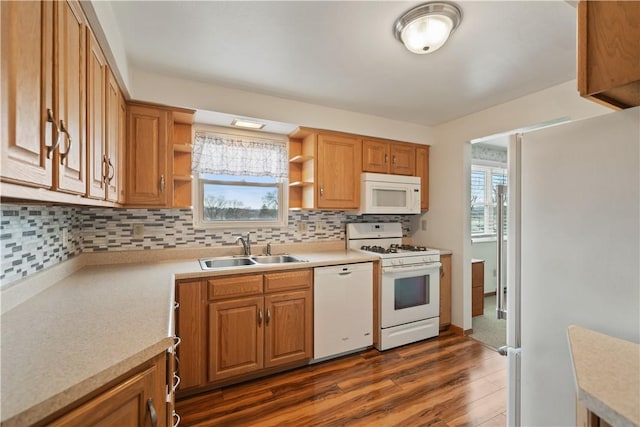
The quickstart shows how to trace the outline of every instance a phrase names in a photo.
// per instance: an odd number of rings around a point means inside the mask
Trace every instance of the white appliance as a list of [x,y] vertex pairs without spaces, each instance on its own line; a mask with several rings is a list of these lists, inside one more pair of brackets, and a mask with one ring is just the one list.
[[439,302],[440,254],[438,250],[417,246],[402,245],[402,225],[398,223],[349,223],[347,227],[347,248],[376,254],[380,257],[382,275],[378,291],[379,299],[378,311],[380,326],[380,339],[376,346],[380,350],[384,350],[436,336],[439,332]]
[[373,344],[373,264],[372,262],[314,268],[314,361],[325,359],[368,347]]
[[420,186],[420,177],[371,173],[361,173],[361,195],[360,214],[419,214],[421,205]]
[[576,426],[576,392],[566,328],[574,324],[637,343],[640,336],[640,107],[630,109],[527,133],[511,141],[509,147],[509,212],[507,266],[508,288],[506,312],[507,322],[508,392],[507,425]]

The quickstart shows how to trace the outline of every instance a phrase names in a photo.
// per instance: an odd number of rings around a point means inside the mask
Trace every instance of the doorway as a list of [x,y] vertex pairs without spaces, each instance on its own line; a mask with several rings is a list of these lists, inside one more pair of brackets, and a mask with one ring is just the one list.
[[[507,160],[508,156],[508,143],[512,135],[503,134],[471,142],[471,184],[470,217],[472,270],[472,333],[470,337],[496,350],[506,344],[506,320],[498,318],[496,313],[497,285],[500,265],[504,266],[504,256],[502,264],[498,262],[498,186],[508,186]],[[506,253],[506,242],[504,238],[502,254]],[[506,212],[502,212],[503,224],[506,217]],[[504,278],[504,267],[501,269]]]

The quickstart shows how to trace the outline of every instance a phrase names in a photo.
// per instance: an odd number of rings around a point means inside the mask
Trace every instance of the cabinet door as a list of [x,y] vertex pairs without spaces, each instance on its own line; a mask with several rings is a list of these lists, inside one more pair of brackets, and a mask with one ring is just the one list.
[[362,169],[364,172],[383,173],[389,173],[389,143],[382,141],[363,139],[363,156]]
[[107,173],[106,152],[106,93],[108,78],[108,68],[106,60],[99,45],[90,29],[87,33],[88,44],[87,79],[87,184],[87,197],[99,199],[104,199],[106,195],[106,182],[105,177]]
[[415,149],[412,145],[406,144],[392,144],[390,145],[391,161],[390,173],[395,174],[414,176],[415,172]]
[[86,89],[86,56],[85,18],[78,2],[68,0],[54,3],[55,23],[56,81],[54,87],[54,96],[57,100],[57,111],[53,111],[61,124],[60,127],[65,135],[54,158],[54,176],[57,176],[57,190],[85,195],[86,191],[86,144],[85,131],[86,101],[85,97]]
[[309,359],[312,357],[312,311],[311,290],[294,292],[280,293],[265,296],[265,341],[264,362],[265,368],[276,366],[292,362]]
[[167,206],[169,182],[170,177],[167,176],[167,136],[168,112],[154,108],[135,105],[130,105],[128,113],[127,168],[125,184],[127,189],[126,194],[126,203],[130,204],[163,207]]
[[362,141],[357,138],[347,136],[326,134],[318,134],[318,147],[317,198],[317,207],[321,209],[358,209],[360,202],[360,181],[362,150]]
[[115,202],[119,201],[119,196],[121,184],[120,177],[120,170],[122,164],[120,160],[121,150],[120,121],[120,90],[117,82],[112,72],[108,68],[106,87],[106,160],[105,170],[107,190],[106,195],[107,200]]
[[211,382],[259,370],[263,367],[263,339],[264,321],[263,296],[209,303],[209,367],[208,380]]
[[206,313],[206,299],[204,286],[201,281],[194,282],[184,282],[176,284],[176,294],[179,305],[176,318],[176,331],[181,340],[181,344],[177,348],[178,357],[180,362],[179,367],[179,375],[181,379],[179,390],[206,384],[206,332],[207,328]]
[[125,188],[125,172],[126,168],[125,149],[127,142],[127,106],[124,97],[120,91],[119,93],[119,114],[118,121],[119,139],[118,144],[119,148],[118,161],[118,167],[116,171],[120,185],[119,184],[118,202],[124,204],[126,199]]
[[[154,364],[127,379],[120,384],[93,399],[50,424],[52,426],[142,426],[163,425],[166,418],[164,392],[165,379],[164,370],[164,358],[158,358]],[[161,423],[156,425],[153,419]]]
[[423,147],[419,147],[415,149],[416,157],[416,163],[415,176],[421,177],[421,210],[425,211],[429,209],[429,146]]
[[47,122],[47,110],[53,115],[55,108],[53,104],[53,2],[17,2],[1,1],[0,6],[1,23],[0,30],[1,34],[0,107],[0,146],[2,153],[0,157],[0,172],[3,180],[47,188],[52,187],[52,161],[47,156],[47,147],[53,143],[53,124]]
[[441,267],[440,286],[440,327],[451,325],[451,267],[452,269],[451,260],[451,255],[442,255],[440,260],[442,265]]

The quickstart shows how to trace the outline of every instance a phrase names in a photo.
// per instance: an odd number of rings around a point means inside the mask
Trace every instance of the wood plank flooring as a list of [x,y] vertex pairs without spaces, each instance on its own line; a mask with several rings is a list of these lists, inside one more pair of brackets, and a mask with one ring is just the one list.
[[182,418],[181,425],[188,426],[421,426],[476,426],[489,427],[506,425],[506,359],[494,351],[471,339],[450,334],[446,334],[429,340],[382,352],[372,349],[359,354],[304,367],[288,372],[186,398],[176,403],[176,410]]

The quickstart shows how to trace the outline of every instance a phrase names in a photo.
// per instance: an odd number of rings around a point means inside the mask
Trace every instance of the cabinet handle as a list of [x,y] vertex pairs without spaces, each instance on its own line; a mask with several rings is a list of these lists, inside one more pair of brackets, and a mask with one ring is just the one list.
[[384,164],[387,164],[388,162],[388,154],[385,154],[384,159]]
[[107,159],[108,163],[108,170],[112,171],[111,172],[107,179],[108,179],[108,183],[111,183],[115,175],[115,168],[110,158]]
[[394,154],[392,157],[392,164],[395,165],[396,165],[396,157]]
[[174,310],[177,310],[180,306],[179,302],[178,301],[174,301]]
[[50,159],[51,154],[59,145],[63,136],[61,131],[53,115],[52,110],[48,108],[47,111],[47,122],[52,123],[56,130],[57,138],[55,144],[51,146],[46,146],[47,150],[47,159]]
[[165,177],[163,173],[160,178],[160,192],[163,193],[164,193],[165,189]]
[[157,425],[158,419],[156,410],[154,406],[153,400],[154,399],[150,398],[147,401],[147,406],[149,414],[151,419],[152,427],[157,427]]
[[268,326],[270,322],[271,316],[270,310],[271,309],[267,308],[266,316],[266,320],[265,324]]
[[101,172],[102,182],[106,184],[107,182],[108,184],[107,173],[108,165],[107,160],[107,156],[103,154],[101,169],[102,167]]
[[324,194],[324,191],[323,186],[320,186],[320,191],[319,189],[320,195],[322,198]]
[[178,336],[173,336],[174,343],[173,346],[174,349],[178,347],[179,346],[181,342],[181,338]]
[[172,392],[176,393],[175,392],[177,389],[181,381],[180,377],[176,374],[174,372],[173,377],[174,382],[173,380]]
[[64,124],[64,122],[61,118],[60,123],[60,130],[66,135],[68,144],[67,145],[67,149],[64,153],[60,153],[60,163],[63,164],[64,159],[68,156],[72,148],[72,139],[66,128]]
[[444,269],[441,265],[440,270],[440,278],[443,278],[444,276]]
[[263,317],[262,311],[260,308],[258,311],[258,326],[260,326],[262,325]]
[[174,410],[173,413],[173,419],[176,421],[173,423],[173,427],[178,427],[180,423],[181,419],[181,418],[178,413]]

